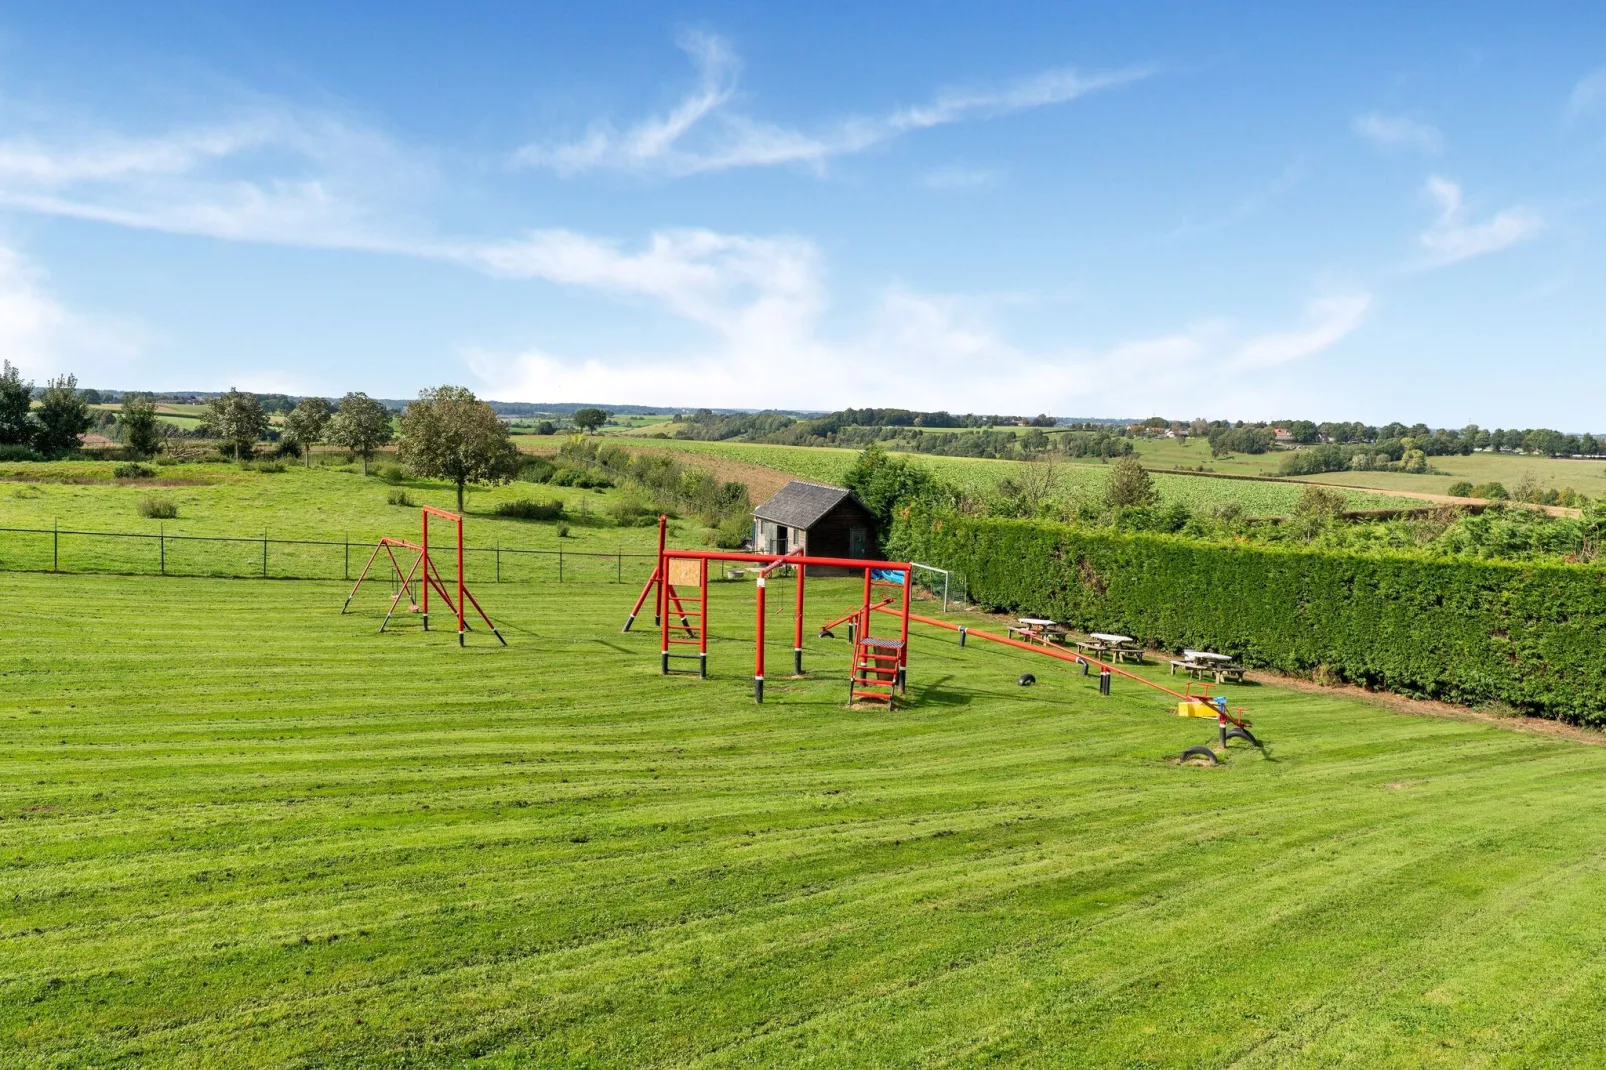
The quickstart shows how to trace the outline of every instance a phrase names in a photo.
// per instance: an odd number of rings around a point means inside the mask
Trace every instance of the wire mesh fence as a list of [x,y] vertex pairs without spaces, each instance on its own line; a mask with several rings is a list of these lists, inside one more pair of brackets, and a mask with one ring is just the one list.
[[[32,571],[268,579],[355,580],[377,547],[377,541],[344,538],[331,540],[86,531],[69,529],[0,527],[0,571]],[[641,585],[649,578],[657,560],[654,553],[537,549],[497,546],[465,546],[464,579],[475,584],[502,582],[608,582]],[[438,568],[446,569],[453,547],[431,548]],[[388,575],[389,562],[375,561],[376,575]],[[402,563],[404,569],[411,564],[411,554]]]

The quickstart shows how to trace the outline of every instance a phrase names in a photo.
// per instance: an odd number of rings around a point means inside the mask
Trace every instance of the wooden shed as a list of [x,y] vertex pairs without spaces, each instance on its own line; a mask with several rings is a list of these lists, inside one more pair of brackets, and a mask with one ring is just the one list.
[[[754,509],[754,548],[756,552],[784,554],[802,545],[805,553],[815,556],[873,559],[879,556],[875,518],[851,491],[845,488],[794,480]],[[811,576],[824,570],[810,568]]]

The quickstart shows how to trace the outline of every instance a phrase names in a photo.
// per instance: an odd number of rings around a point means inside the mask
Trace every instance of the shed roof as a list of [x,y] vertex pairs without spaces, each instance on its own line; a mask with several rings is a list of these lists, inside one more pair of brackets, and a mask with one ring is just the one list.
[[852,492],[845,488],[794,480],[789,482],[774,495],[756,507],[753,512],[755,517],[794,528],[808,529],[844,501],[853,497]]

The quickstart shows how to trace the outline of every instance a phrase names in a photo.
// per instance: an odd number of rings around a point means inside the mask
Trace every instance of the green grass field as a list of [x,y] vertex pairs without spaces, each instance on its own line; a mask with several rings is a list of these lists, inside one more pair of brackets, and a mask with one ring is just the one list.
[[[1597,919],[1606,884],[1606,748],[1474,723],[1401,715],[1361,701],[1249,685],[1230,689],[1253,713],[1271,754],[1236,749],[1220,768],[1177,767],[1167,758],[1213,733],[1127,681],[1106,699],[1067,665],[921,633],[911,647],[912,706],[892,712],[843,708],[844,643],[809,639],[810,680],[788,680],[787,584],[772,592],[770,702],[751,703],[751,585],[716,584],[711,680],[659,677],[652,631],[617,632],[633,590],[615,585],[505,585],[480,590],[513,645],[420,632],[414,617],[378,636],[379,591],[341,618],[339,584],[0,573],[4,746],[0,751],[0,1063],[9,1066],[775,1065],[1360,1066],[1601,1065],[1606,1044],[1606,938]],[[811,621],[849,603],[848,583],[814,582]]]
[[[807,479],[839,484],[860,452],[854,449],[685,440],[655,440],[650,445],[763,465]],[[1284,515],[1291,511],[1304,489],[1298,485],[1211,478],[1155,472],[1152,479],[1164,502],[1179,501],[1197,510],[1232,501],[1251,515]],[[1025,462],[980,458],[959,458],[920,454],[902,454],[957,486],[976,492],[990,490],[1002,479],[1018,472]],[[1101,496],[1109,466],[1096,462],[1060,462],[1056,464],[1064,498]],[[1411,499],[1353,491],[1346,493],[1350,509],[1396,507],[1413,504]],[[1207,446],[1198,455],[1208,459]]]
[[[1416,493],[1445,494],[1450,484],[1464,479],[1475,484],[1496,481],[1510,489],[1529,476],[1546,489],[1568,487],[1592,497],[1606,496],[1606,461],[1544,457],[1503,453],[1476,453],[1464,456],[1437,456],[1428,459],[1438,473],[1426,474],[1380,471],[1337,472],[1298,478],[1342,487],[1383,489]],[[1246,475],[1275,475],[1284,452],[1276,451],[1260,455],[1237,454],[1212,460],[1206,441],[1139,440],[1135,445],[1143,464],[1159,468],[1190,468],[1203,463],[1212,472]]]

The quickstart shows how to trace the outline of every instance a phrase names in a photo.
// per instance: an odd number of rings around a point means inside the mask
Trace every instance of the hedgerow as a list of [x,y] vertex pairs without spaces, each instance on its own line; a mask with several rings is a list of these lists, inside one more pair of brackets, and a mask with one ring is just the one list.
[[1318,671],[1365,686],[1465,704],[1501,701],[1530,713],[1581,723],[1606,724],[1606,575],[1606,571],[1589,566],[1352,554],[1273,546],[1216,544],[1163,535],[1127,534],[1054,523],[899,511],[889,543],[890,555],[955,570],[965,578],[972,599],[981,605],[1048,616],[1077,628],[1124,632],[1166,649],[1207,648],[1239,656],[1247,664],[1300,675]]

